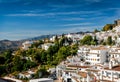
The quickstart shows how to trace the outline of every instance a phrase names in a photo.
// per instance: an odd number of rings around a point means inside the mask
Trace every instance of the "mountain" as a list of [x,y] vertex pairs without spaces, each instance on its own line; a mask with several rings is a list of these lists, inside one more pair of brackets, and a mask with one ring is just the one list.
[[33,40],[38,40],[46,38],[50,38],[54,35],[41,35],[41,36],[30,38],[17,41],[3,40],[0,41],[0,53],[5,50],[9,50],[8,49],[12,50],[16,50],[21,46],[24,41],[30,40],[35,41]]
[[0,52],[4,51],[5,50],[12,49],[10,50],[15,50],[19,48],[20,45],[21,47],[22,41],[15,41],[5,40],[1,40],[0,43]]
[[22,41],[26,40],[24,41],[29,40],[38,40],[46,38],[52,38],[50,37],[54,36],[54,34],[52,35],[43,35],[36,37],[25,39]]

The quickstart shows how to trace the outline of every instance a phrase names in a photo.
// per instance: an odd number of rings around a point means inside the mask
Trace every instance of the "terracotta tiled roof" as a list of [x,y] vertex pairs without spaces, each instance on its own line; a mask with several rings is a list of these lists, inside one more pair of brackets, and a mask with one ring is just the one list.
[[95,72],[99,72],[101,70],[98,70],[88,69],[85,71]]
[[81,68],[90,68],[90,66],[83,66],[73,65],[69,65],[66,67],[70,67]]
[[109,70],[120,71],[120,65],[116,66],[111,69],[109,69],[109,67],[104,68],[104,69]]
[[84,78],[87,78],[87,73],[85,72],[78,72],[79,75]]
[[77,78],[75,77],[71,77],[77,82],[79,82]]
[[92,50],[107,50],[109,48],[102,47],[98,47],[96,48],[92,48]]

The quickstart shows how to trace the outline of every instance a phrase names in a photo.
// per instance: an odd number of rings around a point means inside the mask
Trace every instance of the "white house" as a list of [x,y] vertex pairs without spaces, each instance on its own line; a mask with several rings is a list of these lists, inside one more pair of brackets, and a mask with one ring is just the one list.
[[83,39],[84,35],[82,34],[70,33],[64,36],[68,37],[66,38],[71,38],[73,41],[75,43],[80,40]]
[[21,79],[24,78],[22,79],[27,78],[29,79],[33,77],[32,76],[30,73],[26,72],[22,73],[19,73],[18,75],[20,80]]
[[[9,77],[4,77],[5,81],[4,80],[0,80],[0,82],[21,82],[23,81],[21,80]],[[9,80],[10,80],[11,81],[9,81]]]
[[114,59],[120,63],[120,48],[118,47],[114,47],[116,48],[111,48],[109,52],[109,60]]
[[47,50],[49,47],[55,45],[52,43],[44,43],[46,44],[42,44],[42,49]]
[[53,82],[53,79],[47,78],[41,78],[37,79],[32,79],[28,82]]
[[26,42],[22,43],[22,47],[23,45],[22,49],[27,50],[30,46],[31,48],[31,46],[33,43],[33,41],[24,41]]
[[52,36],[50,39],[50,41],[54,42],[56,37],[57,36]]
[[89,64],[93,65],[101,63],[105,63],[107,59],[108,49],[104,47],[95,47],[97,48],[92,48],[88,54],[87,53],[85,58],[87,59],[84,61],[91,63]]
[[28,79],[32,78],[32,74],[33,76],[37,71],[37,69],[33,68],[31,69],[30,69],[27,71],[19,73],[18,76],[20,79],[23,78],[28,78]]
[[116,32],[120,32],[120,26],[116,26],[116,27],[112,29],[116,31]]
[[120,78],[120,65],[116,66],[111,68],[110,66],[105,68],[102,70],[101,69],[100,80],[108,80],[112,82],[119,82]]

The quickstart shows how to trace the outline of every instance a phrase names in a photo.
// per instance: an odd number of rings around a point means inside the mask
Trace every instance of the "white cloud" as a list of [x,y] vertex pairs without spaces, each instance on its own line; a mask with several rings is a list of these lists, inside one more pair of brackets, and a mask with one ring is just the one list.
[[99,28],[103,26],[72,26],[68,28],[60,28],[62,29],[58,28],[60,29],[48,30],[28,30],[30,29],[26,30],[18,30],[11,32],[13,31],[9,32],[0,32],[0,38],[2,41],[2,39],[17,40],[24,39],[32,37],[40,36],[40,35],[55,34],[69,33],[73,32],[86,31],[91,31],[95,29],[95,28]]
[[6,3],[17,2],[21,0],[0,0],[0,3]]
[[60,26],[77,26],[90,25],[94,23],[74,23],[72,24],[65,24]]
[[64,12],[56,12],[42,13],[33,13],[33,11],[30,13],[26,13],[12,14],[8,14],[4,16],[49,16],[62,15],[72,15],[75,14],[73,15],[81,14],[79,15],[83,14],[81,15],[90,14],[96,14],[101,12],[99,11],[78,11]]
[[0,38],[1,40],[4,39],[17,40],[24,39],[32,37],[34,37],[46,34],[50,34],[50,31],[38,30],[17,30],[13,32],[12,31],[10,32],[0,32],[0,36],[1,34]]
[[74,26],[69,28],[59,29],[60,34],[61,33],[70,33],[82,31],[84,32],[88,31],[92,31],[97,28],[98,30],[102,29],[100,28],[104,26]]
[[91,2],[101,2],[103,0],[86,0],[84,1]]
[[38,14],[34,13],[27,13],[23,14],[9,14],[4,16],[53,16],[57,14],[53,13],[42,13]]
[[74,20],[85,20],[85,18],[61,18],[61,20],[66,20],[68,21],[71,20],[69,21]]

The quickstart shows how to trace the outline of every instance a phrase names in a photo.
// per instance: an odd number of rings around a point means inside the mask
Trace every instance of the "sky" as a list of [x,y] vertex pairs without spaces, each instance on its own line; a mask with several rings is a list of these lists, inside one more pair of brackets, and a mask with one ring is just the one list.
[[13,40],[17,40],[24,39],[32,37],[41,36],[39,35],[55,34],[70,33],[84,31],[92,31],[95,29],[101,30],[102,28],[105,24],[114,23],[114,20],[116,20],[120,18],[120,0],[0,0],[0,40],[6,39]]

